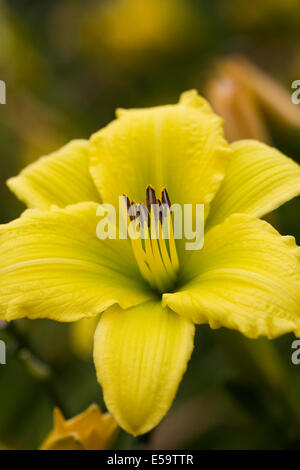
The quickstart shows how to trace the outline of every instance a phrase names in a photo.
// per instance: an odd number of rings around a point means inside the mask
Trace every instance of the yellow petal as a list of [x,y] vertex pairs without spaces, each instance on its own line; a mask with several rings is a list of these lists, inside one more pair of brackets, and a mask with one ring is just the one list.
[[300,249],[296,245],[293,237],[283,237],[266,222],[247,215],[243,214],[230,216],[224,223],[215,227],[206,235],[202,252],[196,261],[198,265],[194,267],[198,274],[181,288],[177,293],[164,295],[163,302],[176,312],[198,323],[209,323],[213,329],[223,326],[241,331],[244,335],[253,338],[263,335],[272,338],[291,331],[300,334]]
[[94,203],[81,203],[64,209],[54,208],[49,211],[41,211],[37,209],[29,209],[18,219],[0,227],[0,320],[11,320],[22,317],[35,318],[48,318],[60,321],[75,321],[82,318],[96,315],[114,303],[118,303],[124,308],[132,306],[151,298],[151,294],[146,288],[141,278],[128,240],[99,240],[96,236],[97,217],[96,212],[98,205]]
[[285,156],[277,150],[262,143],[252,140],[237,141],[232,146],[234,154],[227,168],[224,181],[211,206],[211,210],[207,224],[210,227],[224,221],[226,217],[233,213],[245,213],[260,217],[275,209],[287,201],[300,194],[300,166],[291,159]]
[[81,357],[89,359],[92,355],[93,345],[93,341],[95,330],[100,319],[97,316],[92,318],[85,318],[76,322],[72,323],[70,333],[71,346],[75,354]]
[[134,435],[146,433],[159,423],[170,408],[193,348],[194,326],[189,320],[179,316],[167,308],[162,308],[161,303],[156,301],[146,303],[134,308],[123,311],[117,307],[113,307],[104,313],[101,318],[95,334],[94,358],[98,379],[103,388],[105,403],[118,422],[125,430]]
[[183,94],[178,104],[157,107],[146,109],[118,110],[119,118],[92,136],[91,171],[97,186],[105,202],[116,204],[119,196],[124,193],[138,201],[144,201],[146,185],[151,184],[159,191],[163,187],[167,187],[172,203],[200,203],[209,204],[223,180],[225,168],[231,151],[223,136],[222,120],[213,113],[208,103],[193,90]]
[[36,162],[28,166],[16,177],[9,179],[7,183],[9,187],[16,195],[21,200],[28,206],[44,209],[54,204],[63,207],[70,204],[87,201],[99,201],[99,195],[95,187],[88,168],[89,154],[89,142],[82,140],[74,140],[57,151],[47,156],[41,158]]
[[54,427],[41,446],[41,450],[104,450],[110,448],[118,432],[118,426],[112,415],[108,413],[103,414],[97,405],[91,405],[88,409],[71,419],[66,421],[58,407],[54,409]]

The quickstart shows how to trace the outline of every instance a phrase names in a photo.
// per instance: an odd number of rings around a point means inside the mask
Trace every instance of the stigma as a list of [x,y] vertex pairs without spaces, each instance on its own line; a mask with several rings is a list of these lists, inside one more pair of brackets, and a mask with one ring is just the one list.
[[179,267],[179,263],[174,234],[170,199],[166,187],[161,190],[160,200],[156,196],[156,192],[152,186],[148,185],[146,189],[146,204],[138,203],[124,195],[126,205],[128,220],[128,233],[131,241],[134,254],[141,273],[144,278],[150,285],[153,289],[162,293],[172,289],[176,281]]

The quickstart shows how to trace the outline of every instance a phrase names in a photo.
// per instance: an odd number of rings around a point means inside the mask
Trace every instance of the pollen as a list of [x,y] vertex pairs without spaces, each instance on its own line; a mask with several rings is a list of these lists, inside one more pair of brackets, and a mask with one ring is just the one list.
[[162,293],[172,289],[176,281],[179,267],[179,262],[174,235],[171,205],[170,199],[166,188],[162,188],[160,200],[157,198],[154,188],[149,184],[146,189],[146,204],[131,201],[125,194],[124,196],[127,210],[128,222],[128,233],[131,241],[134,254],[141,273],[145,280],[150,284],[152,288]]

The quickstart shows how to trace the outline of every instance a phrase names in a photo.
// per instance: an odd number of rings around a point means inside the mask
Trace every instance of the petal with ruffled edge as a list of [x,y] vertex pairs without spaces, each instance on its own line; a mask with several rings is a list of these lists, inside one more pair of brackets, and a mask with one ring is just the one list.
[[128,240],[99,240],[96,235],[97,218],[96,213],[98,205],[94,203],[81,203],[64,209],[54,208],[48,211],[41,211],[37,209],[29,209],[18,219],[0,227],[0,320],[11,320],[24,317],[31,318],[47,318],[59,321],[73,321],[96,315],[115,303],[127,308],[149,299],[152,295],[141,278]]
[[74,140],[51,154],[43,157],[27,167],[17,176],[9,179],[7,183],[12,192],[29,207],[34,207],[42,209],[46,209],[53,204],[62,207],[80,202],[91,201],[99,202],[100,198],[89,172],[88,164],[89,160],[89,141],[81,140]]
[[95,334],[94,357],[98,379],[103,388],[105,403],[118,422],[125,430],[134,435],[144,434],[157,425],[167,412],[171,405],[193,349],[194,326],[191,321],[180,316],[168,309],[161,306],[161,302],[154,301],[123,311],[118,307],[112,307],[102,315]]
[[282,236],[266,222],[245,214],[236,214],[209,231],[205,238],[204,247],[194,269],[198,274],[184,285],[174,294],[170,293],[163,296],[163,303],[178,313],[200,324],[207,323],[213,328],[226,327],[238,330],[252,339],[262,335],[272,338],[291,331],[300,334],[300,248],[296,246],[294,238]]
[[257,217],[261,217],[273,210],[294,197],[300,194],[300,166],[291,159],[287,157],[277,150],[262,143],[253,140],[243,140],[232,143],[233,157],[227,167],[224,181],[220,189],[212,203],[209,218],[207,222],[207,228],[222,222],[230,215],[234,213],[246,213]]
[[209,204],[221,184],[231,151],[230,147],[224,139],[221,118],[214,114],[207,102],[193,90],[183,94],[178,104],[162,106],[146,109],[119,110],[117,119],[92,136],[91,171],[93,177],[104,202],[117,204],[119,195],[124,193],[139,202],[145,200],[145,190],[148,184],[152,184],[158,192],[163,187],[167,187],[172,203]]

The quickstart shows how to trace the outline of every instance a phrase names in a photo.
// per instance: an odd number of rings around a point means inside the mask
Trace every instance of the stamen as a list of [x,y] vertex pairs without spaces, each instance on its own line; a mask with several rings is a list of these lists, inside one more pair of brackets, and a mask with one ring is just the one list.
[[[161,190],[161,201],[156,198],[156,192],[150,184],[146,189],[146,206],[141,203],[137,204],[124,195],[126,199],[126,205],[130,221],[128,233],[130,237],[135,257],[142,275],[149,283],[152,287],[162,293],[172,288],[176,280],[179,267],[179,263],[174,236],[170,199],[166,187]],[[131,211],[132,205],[136,205],[137,211]]]
[[166,188],[163,188],[161,192],[161,199],[163,204],[167,204],[170,209],[171,205],[171,202]]
[[146,203],[149,213],[151,213],[151,206],[154,204],[156,204],[156,196],[154,188],[150,185],[148,185],[146,189]]
[[162,215],[163,211],[163,207],[160,200],[158,198],[157,200],[158,210],[160,223],[162,224],[163,214]]
[[147,208],[144,204],[139,204],[139,213],[140,219],[142,224],[146,224],[149,228],[150,222],[150,215]]

